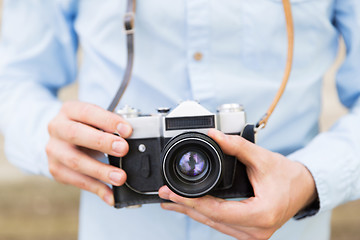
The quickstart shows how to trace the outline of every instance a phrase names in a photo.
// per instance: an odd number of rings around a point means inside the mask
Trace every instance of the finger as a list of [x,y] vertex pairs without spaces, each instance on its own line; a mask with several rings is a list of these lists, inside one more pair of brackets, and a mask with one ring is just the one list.
[[100,197],[104,201],[109,205],[112,206],[114,205],[114,199],[112,191],[107,185],[97,180],[74,171],[70,169],[58,162],[56,163],[49,164],[51,174],[52,174],[55,180],[61,183],[65,184],[69,184],[77,187],[84,190],[94,193]]
[[56,128],[52,129],[51,134],[52,136],[57,137],[67,142],[75,145],[84,147],[95,150],[115,156],[125,156],[128,151],[129,147],[127,142],[122,138],[113,134],[109,133],[103,132],[90,126],[63,118],[57,119]]
[[122,137],[126,138],[130,136],[132,132],[131,126],[120,116],[114,113],[108,111],[100,107],[93,104],[85,103],[78,101],[70,101],[63,104],[62,110],[70,119],[90,125],[103,130],[110,133],[118,132]]
[[254,144],[239,136],[231,135],[226,135],[220,131],[213,129],[208,131],[208,135],[216,141],[224,152],[226,154],[234,156],[247,166],[260,166],[265,161],[263,156],[267,156],[268,151]]
[[187,207],[183,205],[172,203],[162,203],[161,206],[163,209],[173,211],[187,215],[194,220],[204,224],[219,231],[223,233],[234,237],[238,239],[249,239],[248,235],[238,230],[233,227],[228,226],[225,224],[216,222],[197,211],[191,208]]
[[272,236],[276,229],[272,228],[268,228],[249,226],[248,227],[237,224],[225,224],[220,222],[216,222],[197,211],[196,210],[180,204],[172,203],[161,203],[161,207],[166,210],[175,211],[179,213],[185,214],[197,221],[215,229],[225,234],[235,237],[235,238],[244,240],[251,239],[268,239]]
[[194,209],[210,219],[215,222],[219,222],[227,224],[239,224],[245,226],[252,226],[254,221],[257,222],[259,215],[256,209],[257,209],[252,198],[242,201],[227,201],[223,199],[207,196],[199,198],[185,198],[178,195],[172,192],[167,186],[164,186],[159,189],[159,196],[164,199],[170,200],[173,202],[181,204],[190,208]]
[[119,186],[123,184],[126,180],[126,173],[122,169],[106,164],[102,163],[98,160],[94,159],[72,146],[64,142],[52,139],[51,139],[47,147],[47,153],[50,158],[54,158],[72,170],[102,181],[114,185]]

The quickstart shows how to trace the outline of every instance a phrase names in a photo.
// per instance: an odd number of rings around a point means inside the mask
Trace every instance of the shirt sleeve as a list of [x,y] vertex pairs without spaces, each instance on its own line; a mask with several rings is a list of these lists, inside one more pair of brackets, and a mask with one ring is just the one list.
[[50,176],[48,169],[45,147],[48,140],[47,124],[59,111],[61,104],[57,98],[57,93],[59,89],[75,80],[77,64],[76,58],[77,44],[77,38],[72,24],[75,18],[75,7],[70,1],[18,0],[5,0],[3,4],[3,13],[0,51],[0,129],[5,138],[5,153],[10,162],[28,172]]
[[336,0],[333,23],[339,32],[343,36],[346,46],[346,58],[337,75],[336,83],[339,97],[344,106],[349,109],[349,113],[336,122],[329,131],[320,134],[304,148],[288,156],[288,158],[303,163],[310,171],[314,177],[318,193],[320,204],[320,211],[327,211],[343,203],[360,198],[360,2],[356,0]]

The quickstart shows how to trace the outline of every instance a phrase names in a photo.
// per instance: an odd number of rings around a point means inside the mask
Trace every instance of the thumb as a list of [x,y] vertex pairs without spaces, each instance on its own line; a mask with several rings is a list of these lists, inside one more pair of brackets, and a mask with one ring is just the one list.
[[234,156],[248,167],[256,166],[258,161],[256,160],[260,160],[262,156],[267,156],[262,154],[266,150],[248,141],[240,136],[236,135],[227,135],[215,129],[209,130],[208,135],[217,142],[225,154]]

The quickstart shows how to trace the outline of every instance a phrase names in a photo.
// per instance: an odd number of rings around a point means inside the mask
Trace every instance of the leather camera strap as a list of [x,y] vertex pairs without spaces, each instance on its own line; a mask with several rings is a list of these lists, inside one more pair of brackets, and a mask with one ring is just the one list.
[[287,59],[284,73],[282,82],[270,106],[265,114],[259,121],[256,125],[256,131],[262,129],[266,126],[267,123],[269,118],[273,112],[285,90],[288,81],[290,76],[293,61],[294,43],[294,29],[293,20],[290,1],[288,0],[282,0],[285,15],[287,34],[288,42],[288,46]]
[[[285,15],[287,34],[288,42],[288,46],[287,59],[284,73],[282,82],[270,106],[265,114],[259,121],[256,125],[256,131],[265,127],[270,117],[278,103],[285,90],[291,71],[293,59],[294,45],[294,30],[292,14],[291,9],[291,5],[289,0],[282,0]],[[121,84],[113,100],[108,108],[109,111],[113,112],[118,104],[126,89],[130,81],[131,77],[132,70],[134,58],[134,34],[135,20],[136,4],[136,0],[127,0],[127,11],[124,17],[124,22],[125,32],[127,36],[127,63],[124,76]]]
[[136,4],[136,0],[128,0],[127,3],[127,9],[124,18],[124,27],[127,38],[127,63],[123,79],[119,88],[115,96],[112,101],[107,110],[113,112],[119,103],[119,102],[125,91],[130,81],[131,77],[134,59],[134,34],[135,20]]

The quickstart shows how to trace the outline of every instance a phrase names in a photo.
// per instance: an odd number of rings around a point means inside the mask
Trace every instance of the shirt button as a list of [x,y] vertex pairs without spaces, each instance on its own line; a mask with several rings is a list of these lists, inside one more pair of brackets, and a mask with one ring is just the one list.
[[196,52],[195,54],[194,52],[193,58],[197,61],[201,61],[203,57],[203,54],[200,52]]

